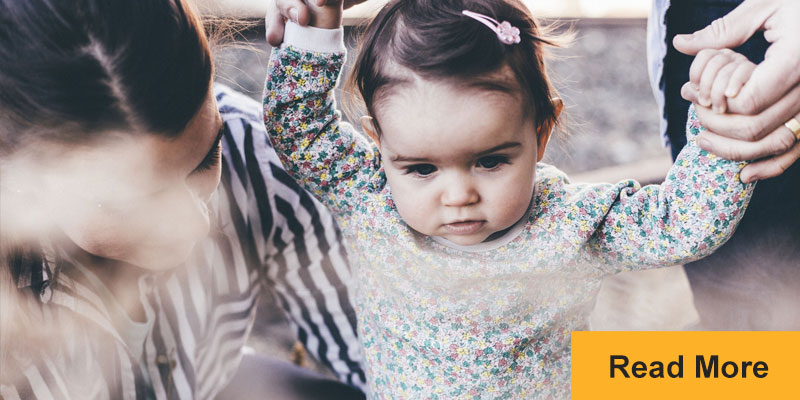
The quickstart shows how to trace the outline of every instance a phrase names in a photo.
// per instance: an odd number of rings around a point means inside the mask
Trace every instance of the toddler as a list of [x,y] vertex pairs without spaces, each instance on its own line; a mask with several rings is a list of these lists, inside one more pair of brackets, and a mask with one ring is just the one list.
[[278,154],[293,177],[334,211],[346,236],[357,280],[356,301],[371,397],[427,399],[482,398],[564,398],[569,396],[570,331],[587,329],[587,319],[603,276],[625,270],[684,263],[709,254],[732,234],[753,189],[738,180],[742,164],[721,159],[698,149],[693,138],[702,130],[693,113],[686,130],[690,140],[662,185],[642,187],[631,179],[614,184],[572,184],[557,168],[539,163],[562,107],[545,73],[542,48],[550,43],[524,5],[518,0],[390,0],[366,29],[352,80],[369,113],[360,123],[372,142],[342,121],[332,94],[345,58],[340,6],[312,6],[312,28],[287,23],[283,45],[272,53],[264,97],[264,118]]

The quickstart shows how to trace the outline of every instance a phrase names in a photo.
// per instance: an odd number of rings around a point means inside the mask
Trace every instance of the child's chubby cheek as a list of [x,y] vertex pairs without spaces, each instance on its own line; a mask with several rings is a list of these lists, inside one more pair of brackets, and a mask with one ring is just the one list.
[[427,235],[436,235],[436,228],[440,223],[434,196],[426,186],[405,176],[401,172],[386,170],[387,179],[391,192],[393,201],[397,210],[404,222],[417,232]]

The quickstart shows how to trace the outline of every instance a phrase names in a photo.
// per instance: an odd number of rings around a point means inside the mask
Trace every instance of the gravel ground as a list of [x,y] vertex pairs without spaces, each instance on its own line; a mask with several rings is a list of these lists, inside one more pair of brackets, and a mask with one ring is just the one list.
[[[579,20],[572,23],[577,38],[568,48],[556,50],[556,58],[549,60],[548,69],[566,105],[567,131],[555,133],[544,160],[571,174],[582,174],[592,180],[617,179],[615,174],[594,173],[600,171],[629,172],[631,177],[641,176],[640,165],[657,166],[648,176],[664,176],[660,170],[669,165],[667,151],[662,145],[658,132],[658,115],[647,76],[645,52],[645,20]],[[640,329],[663,330],[683,329],[696,322],[697,316],[691,302],[691,295],[682,267],[622,274],[606,280],[599,296],[597,308],[591,319],[593,329]],[[218,79],[259,100],[270,47],[263,41],[263,28],[246,34],[253,41],[250,48],[223,48],[217,51]],[[249,344],[257,351],[286,359],[297,359],[297,352],[292,351],[295,340],[286,320],[271,298],[266,298],[260,308]],[[305,364],[318,371],[320,367],[311,360]],[[632,166],[619,168],[620,164]]]

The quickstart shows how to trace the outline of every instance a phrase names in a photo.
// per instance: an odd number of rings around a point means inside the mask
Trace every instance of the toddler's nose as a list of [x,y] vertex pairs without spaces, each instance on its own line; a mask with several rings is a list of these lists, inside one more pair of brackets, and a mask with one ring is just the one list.
[[474,204],[480,201],[480,197],[478,192],[472,183],[467,179],[460,178],[451,180],[444,189],[441,197],[442,205],[450,207],[461,207]]

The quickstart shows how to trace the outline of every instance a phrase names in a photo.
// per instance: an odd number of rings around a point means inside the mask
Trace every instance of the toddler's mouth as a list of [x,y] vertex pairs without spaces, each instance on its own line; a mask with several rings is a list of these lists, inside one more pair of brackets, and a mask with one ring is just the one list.
[[478,220],[466,220],[447,224],[444,225],[444,227],[449,233],[457,235],[469,235],[474,233],[480,230],[484,225],[486,221]]

